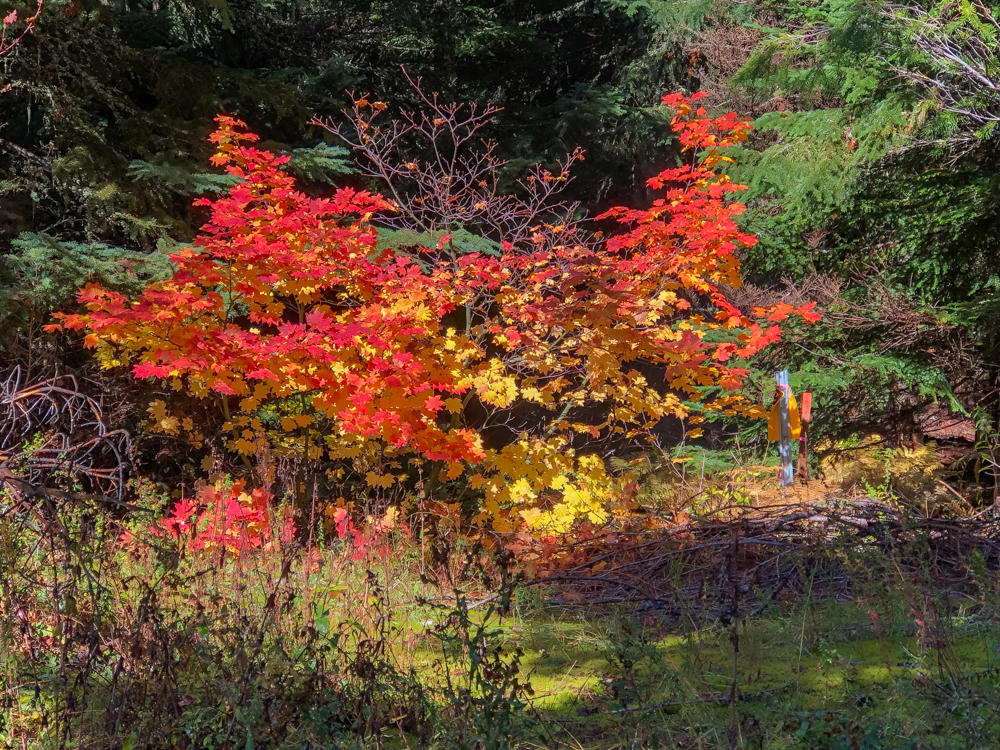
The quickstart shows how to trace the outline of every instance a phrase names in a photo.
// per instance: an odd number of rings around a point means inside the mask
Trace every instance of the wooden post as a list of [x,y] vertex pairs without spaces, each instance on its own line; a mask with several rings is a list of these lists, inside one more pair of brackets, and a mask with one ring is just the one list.
[[798,460],[797,462],[800,481],[804,484],[809,481],[808,458],[808,433],[811,416],[811,392],[804,392],[801,397],[800,414],[800,419],[801,423],[799,445]]
[[780,440],[779,445],[779,452],[781,467],[780,483],[781,487],[787,487],[792,485],[794,478],[794,473],[791,455],[791,435],[789,390],[789,374],[787,370],[781,370],[776,375],[776,383],[781,392],[781,397],[778,403],[779,431]]

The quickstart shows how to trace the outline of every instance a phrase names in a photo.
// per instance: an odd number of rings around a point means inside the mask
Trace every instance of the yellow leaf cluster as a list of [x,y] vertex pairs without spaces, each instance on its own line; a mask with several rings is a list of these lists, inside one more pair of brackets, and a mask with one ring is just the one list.
[[577,520],[585,517],[595,524],[605,523],[609,516],[605,506],[609,481],[603,462],[599,456],[578,456],[563,437],[540,439],[524,435],[517,442],[489,453],[482,470],[470,479],[471,487],[485,490],[485,498],[479,520],[493,519],[493,527],[500,531],[513,530],[512,524],[500,510],[513,508],[532,530],[548,533],[563,533]]
[[147,409],[150,419],[147,427],[153,432],[175,436],[179,436],[182,431],[187,434],[187,438],[195,448],[201,448],[204,441],[204,436],[201,431],[195,429],[194,422],[190,417],[180,418],[168,413],[166,403],[160,399],[153,400]]

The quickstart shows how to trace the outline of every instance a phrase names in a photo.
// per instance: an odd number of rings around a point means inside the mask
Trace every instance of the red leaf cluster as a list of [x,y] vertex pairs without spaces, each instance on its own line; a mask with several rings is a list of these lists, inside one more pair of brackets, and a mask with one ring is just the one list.
[[228,487],[204,484],[193,499],[185,498],[176,503],[167,517],[154,524],[153,533],[160,536],[169,536],[184,542],[188,549],[195,551],[223,549],[228,552],[240,554],[254,550],[270,550],[277,541],[286,544],[292,541],[295,533],[294,521],[286,514],[277,517],[273,507],[273,497],[262,489],[255,489],[248,493],[244,491],[245,483],[238,481]]

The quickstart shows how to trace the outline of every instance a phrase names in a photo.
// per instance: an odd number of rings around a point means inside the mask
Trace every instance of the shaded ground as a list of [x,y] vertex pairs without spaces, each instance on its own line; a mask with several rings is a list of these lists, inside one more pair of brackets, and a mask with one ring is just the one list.
[[[900,622],[888,633],[875,627],[869,614],[851,605],[836,604],[762,616],[740,627],[736,719],[739,747],[857,747],[867,737],[868,747],[993,747],[998,740],[997,710],[1000,706],[997,673],[998,632],[993,622],[972,619],[955,629],[948,644],[939,649],[918,634],[915,623]],[[733,651],[728,628],[713,627],[699,633],[665,634],[657,623],[624,617],[570,621],[562,613],[551,618],[540,615],[513,628],[511,638],[527,652],[523,664],[535,692],[532,704],[545,728],[539,745],[577,747],[729,747],[728,732],[734,716],[729,700],[733,676]]]
[[76,508],[5,536],[8,627],[1,628],[0,747],[216,749],[251,748],[465,748],[469,750],[715,748],[1000,748],[1000,583],[1000,521],[992,509],[949,519],[925,517],[884,499],[823,495],[774,503],[728,491],[690,511],[637,514],[606,529],[583,530],[571,540],[508,537],[513,558],[492,553],[482,536],[421,539],[411,531],[363,548],[347,539],[277,553],[234,556],[186,552],[154,535],[142,546],[123,544],[116,520],[82,527]]
[[808,503],[756,509],[726,508],[654,541],[639,534],[595,541],[582,561],[579,549],[547,553],[550,560],[565,561],[545,569],[520,595],[520,620],[506,629],[507,642],[523,649],[522,671],[531,681],[537,746],[587,748],[719,747],[782,748],[987,748],[1000,746],[1000,586],[996,582],[998,525],[992,511],[962,520],[907,518],[882,501],[817,498]]

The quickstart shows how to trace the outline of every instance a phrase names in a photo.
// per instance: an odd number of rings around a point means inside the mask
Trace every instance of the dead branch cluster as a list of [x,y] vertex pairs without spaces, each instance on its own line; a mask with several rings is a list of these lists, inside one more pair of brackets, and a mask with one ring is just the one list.
[[967,596],[970,556],[977,551],[994,569],[1000,561],[1000,522],[991,511],[961,519],[922,518],[871,498],[829,498],[825,501],[752,509],[729,508],[718,515],[682,524],[671,530],[607,536],[581,542],[564,551],[576,564],[541,567],[530,585],[553,586],[552,603],[567,605],[634,605],[637,609],[706,624],[759,614],[770,606],[802,594],[807,586],[812,596],[835,601],[853,601],[859,579],[873,572],[865,560],[877,560],[895,575],[918,578],[928,571],[955,597]]
[[701,29],[687,28],[690,40],[687,51],[689,66],[689,75],[697,75],[702,90],[709,92],[709,103],[720,108],[733,109],[755,116],[771,111],[790,108],[790,103],[784,97],[768,95],[765,101],[760,101],[756,90],[728,86],[727,82],[741,70],[765,36],[761,31],[727,23],[716,23]]
[[945,110],[961,115],[980,126],[1000,121],[1000,77],[995,45],[987,39],[1000,31],[1000,23],[984,3],[977,1],[968,4],[967,8],[974,16],[974,24],[987,32],[982,35],[957,31],[954,25],[961,8],[958,4],[952,5],[952,14],[931,12],[917,5],[886,4],[881,13],[894,24],[902,23],[910,28],[912,41],[929,59],[930,74],[896,65],[892,67],[900,77],[912,82],[936,98]]
[[37,382],[25,383],[23,370],[17,366],[0,385],[0,485],[21,496],[26,492],[62,492],[49,485],[63,485],[65,489],[75,491],[84,483],[97,492],[121,497],[125,489],[125,478],[131,444],[128,433],[120,429],[108,429],[101,404],[83,391],[74,375],[59,375]]
[[769,307],[782,302],[797,305],[815,301],[824,308],[838,302],[844,283],[830,276],[822,274],[812,274],[798,283],[786,277],[781,280],[781,285],[776,287],[767,287],[748,283],[738,288],[727,290],[727,297],[744,312],[749,312],[756,307]]

